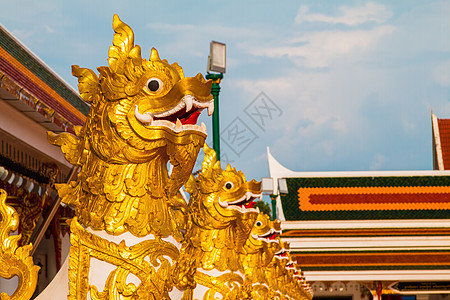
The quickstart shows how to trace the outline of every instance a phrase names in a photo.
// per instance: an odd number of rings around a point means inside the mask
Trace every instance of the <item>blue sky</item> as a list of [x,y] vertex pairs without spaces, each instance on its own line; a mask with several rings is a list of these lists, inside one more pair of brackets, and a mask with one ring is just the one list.
[[[431,132],[431,107],[439,118],[450,118],[450,1],[166,1],[5,1],[0,12],[0,22],[72,86],[76,87],[76,79],[70,74],[70,65],[75,64],[93,69],[107,64],[107,53],[113,37],[112,16],[115,12],[135,31],[135,43],[141,45],[143,56],[148,57],[152,46],[156,47],[161,57],[180,64],[188,77],[205,72],[210,40],[227,43],[227,71],[221,84],[220,105],[223,160],[244,171],[249,179],[269,176],[265,148],[270,146],[272,154],[283,164],[296,171],[371,170],[413,170],[432,169]],[[202,115],[210,133],[211,121]]]

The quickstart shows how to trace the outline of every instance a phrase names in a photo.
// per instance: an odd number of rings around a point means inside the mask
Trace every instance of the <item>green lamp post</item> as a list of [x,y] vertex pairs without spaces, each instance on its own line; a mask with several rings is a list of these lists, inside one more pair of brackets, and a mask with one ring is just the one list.
[[213,82],[211,89],[211,92],[214,98],[214,110],[212,118],[213,126],[213,147],[216,153],[218,161],[220,158],[220,137],[219,114],[219,104],[220,82],[223,77],[223,74],[219,73],[220,74],[207,74],[205,79],[211,79]]
[[276,210],[276,200],[278,196],[279,195],[275,195],[271,194],[270,196],[271,200],[272,212],[272,220],[276,220],[277,219]]
[[[223,73],[225,73],[226,67],[226,45],[215,41],[211,41],[210,46],[210,54],[208,57],[208,62],[206,79],[211,79],[213,83],[212,82],[211,92],[214,98],[214,110],[212,120],[213,118],[213,149],[215,150],[218,160],[220,160],[220,137],[219,114],[219,103],[220,83],[223,78]],[[217,73],[209,73],[211,72],[219,72]]]

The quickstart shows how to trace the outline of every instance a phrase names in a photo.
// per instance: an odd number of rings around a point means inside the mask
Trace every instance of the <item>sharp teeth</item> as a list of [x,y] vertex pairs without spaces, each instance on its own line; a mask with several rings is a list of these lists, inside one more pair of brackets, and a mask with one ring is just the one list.
[[140,114],[139,111],[138,107],[139,106],[135,105],[135,116],[137,120],[144,124],[151,124],[153,120],[153,115],[149,112],[148,112],[144,114]]
[[208,106],[207,110],[208,112],[208,116],[211,116],[213,114],[214,110],[214,103],[212,100]]
[[205,122],[201,122],[201,123],[200,127],[202,131],[206,133],[207,129],[205,124],[203,123]]
[[184,101],[186,105],[186,112],[187,112],[191,110],[193,105],[193,100],[192,96],[188,95],[184,97]]
[[179,121],[178,117],[175,125],[175,130],[179,131],[182,130],[183,126],[180,120]]
[[221,207],[226,208],[228,207],[228,202],[224,202],[220,201],[220,200],[219,198],[218,202]]

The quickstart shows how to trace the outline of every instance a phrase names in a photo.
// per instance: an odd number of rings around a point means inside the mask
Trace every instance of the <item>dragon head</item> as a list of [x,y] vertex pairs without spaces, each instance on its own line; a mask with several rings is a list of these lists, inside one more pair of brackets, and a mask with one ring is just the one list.
[[289,260],[286,265],[286,267],[285,265],[286,270],[290,271],[295,272],[296,268],[296,265],[294,261],[290,260]]
[[84,129],[77,136],[88,136],[90,147],[102,159],[120,163],[124,162],[141,163],[155,158],[155,151],[165,147],[168,153],[163,153],[170,157],[172,153],[167,145],[171,143],[177,145],[194,143],[199,146],[196,154],[191,154],[194,161],[206,137],[206,127],[203,123],[199,126],[195,124],[202,110],[207,109],[210,116],[214,111],[214,101],[211,92],[212,80],[206,81],[200,73],[194,77],[185,77],[182,69],[177,63],[169,64],[167,60],[161,60],[156,49],[152,48],[149,60],[141,58],[141,49],[139,45],[134,45],[134,32],[114,14],[113,23],[114,34],[113,45],[109,48],[108,66],[98,67],[99,77],[90,69],[72,66],[72,74],[78,78],[80,95],[87,102],[91,104],[91,109]]
[[[151,232],[165,236],[178,230],[170,210],[182,210],[186,203],[177,200],[177,192],[188,179],[207,134],[205,124],[196,125],[199,114],[205,109],[212,115],[214,103],[211,93],[212,81],[206,81],[201,74],[191,77],[185,77],[182,69],[177,63],[169,64],[167,60],[161,60],[156,49],[152,49],[148,60],[141,57],[141,47],[134,44],[134,34],[131,28],[114,15],[113,20],[114,38],[108,54],[108,66],[98,67],[99,75],[90,69],[72,66],[72,74],[77,77],[80,95],[91,107],[84,126],[75,128],[76,137],[69,133],[48,134],[49,143],[60,146],[67,160],[81,169],[76,182],[60,186],[59,191],[64,202],[76,208],[82,222],[96,229],[105,229],[116,234],[129,230],[140,237]],[[167,166],[168,161],[173,166],[170,177]]]
[[301,281],[304,280],[304,275],[300,267],[296,264],[295,263],[295,268],[294,272],[293,277],[296,278]]
[[280,250],[278,251],[274,254],[274,258],[278,260],[284,264],[285,265],[289,262],[290,258],[289,251],[290,253],[290,246],[289,242],[283,241],[282,242],[280,238],[279,240]]
[[[255,216],[259,211],[253,207],[256,199],[261,198],[262,194],[260,189],[261,183],[254,180],[248,182],[243,173],[228,165],[224,171],[221,167],[220,162],[217,160],[215,151],[205,144],[203,148],[205,155],[201,172],[196,179],[192,175],[186,184],[186,189],[190,194],[199,193],[201,200],[196,204],[200,210],[210,217],[212,222],[216,222],[218,227],[226,227],[230,222],[239,218],[244,218],[249,213]],[[254,221],[254,218],[249,226],[251,227]]]
[[88,152],[94,152],[100,159],[109,163],[126,164],[130,163],[135,164],[157,161],[165,168],[168,160],[174,167],[171,178],[174,178],[173,188],[170,194],[174,194],[188,179],[198,154],[206,138],[206,126],[196,124],[202,110],[207,109],[209,116],[214,112],[214,101],[211,92],[212,80],[206,81],[200,73],[194,77],[185,77],[182,69],[177,63],[169,64],[167,60],[161,60],[156,49],[152,48],[149,60],[142,58],[140,45],[134,45],[134,34],[131,28],[114,15],[113,20],[114,38],[108,54],[108,65],[97,68],[99,76],[93,71],[76,65],[72,66],[72,74],[78,78],[78,86],[81,98],[90,104],[91,108],[84,127],[75,127],[75,134],[84,142],[77,142],[72,138],[67,142],[50,133],[49,138],[51,143],[61,146],[65,143],[71,145],[62,149],[68,161],[75,165],[83,166]]
[[246,246],[247,251],[258,250],[264,247],[268,248],[267,244],[272,243],[278,243],[277,238],[281,233],[281,222],[277,220],[271,221],[270,220],[269,216],[263,213],[259,213],[255,222],[253,225],[250,235],[246,242]]

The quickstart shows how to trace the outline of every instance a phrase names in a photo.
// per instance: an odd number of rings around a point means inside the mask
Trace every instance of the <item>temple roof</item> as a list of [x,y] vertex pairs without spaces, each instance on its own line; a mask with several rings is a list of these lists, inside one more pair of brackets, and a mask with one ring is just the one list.
[[[351,171],[339,172],[294,172],[283,166],[268,152],[270,174],[276,184],[278,179],[285,177],[289,193],[277,198],[277,217],[283,221],[310,220],[351,220],[402,219],[431,219],[450,218],[450,204],[448,200],[450,195],[450,172],[446,171]],[[274,194],[278,194],[275,187]]]
[[16,38],[0,25],[0,99],[4,100],[39,123],[50,123],[57,126],[48,126],[48,129],[58,131],[72,131],[71,128],[75,125],[82,125],[89,110],[89,105],[84,102],[79,96],[77,92],[28,49]]
[[367,176],[345,177],[310,177],[286,178],[289,194],[280,196],[286,221],[295,220],[342,220],[397,219],[439,219],[450,218],[450,204],[448,200],[450,196],[450,176],[433,176],[425,174],[421,176]]
[[[450,224],[450,172],[443,169],[426,171],[355,171],[333,172],[295,172],[281,165],[268,151],[269,170],[275,187],[272,194],[278,194],[278,180],[286,180],[288,193],[277,197],[276,201],[277,217],[282,220],[282,239],[290,244],[291,256],[302,268],[309,281],[365,280],[398,281],[400,277],[404,280],[446,280],[450,274]],[[437,144],[443,146],[450,137],[446,135],[449,130],[447,121],[440,123],[437,119],[433,122],[440,126],[441,139]],[[442,156],[446,157],[445,151],[441,151]]]

